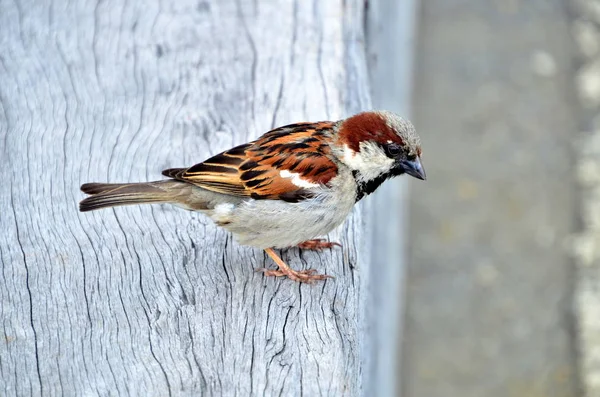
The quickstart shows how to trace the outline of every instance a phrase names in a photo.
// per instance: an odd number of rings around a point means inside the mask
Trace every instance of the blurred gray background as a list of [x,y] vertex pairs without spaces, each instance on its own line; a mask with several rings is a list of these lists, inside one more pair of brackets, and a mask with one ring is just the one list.
[[404,397],[579,396],[573,295],[576,279],[575,264],[567,250],[570,236],[578,229],[578,198],[574,180],[575,142],[580,115],[575,87],[576,47],[570,31],[577,11],[565,0],[421,0],[418,12],[411,116],[422,138],[428,182],[410,184],[409,264],[406,277],[401,390]]

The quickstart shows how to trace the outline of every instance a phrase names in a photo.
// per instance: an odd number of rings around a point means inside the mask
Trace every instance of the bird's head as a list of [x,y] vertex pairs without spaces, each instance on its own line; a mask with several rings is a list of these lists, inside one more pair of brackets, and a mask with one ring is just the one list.
[[338,143],[343,152],[340,156],[340,160],[352,170],[358,185],[362,192],[360,198],[364,195],[372,193],[382,182],[391,177],[403,174],[407,174],[422,180],[427,178],[421,162],[421,152],[420,139],[411,123],[390,111],[371,111],[358,114],[340,122],[338,132]]

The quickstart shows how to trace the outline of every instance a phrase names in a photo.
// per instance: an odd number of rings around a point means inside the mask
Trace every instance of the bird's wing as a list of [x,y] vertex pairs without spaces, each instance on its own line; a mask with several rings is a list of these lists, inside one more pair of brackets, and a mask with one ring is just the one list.
[[186,169],[174,169],[162,171],[164,175],[193,184],[212,191],[237,196],[245,196],[257,199],[279,199],[291,202],[296,202],[312,196],[316,188],[326,186],[331,179],[337,175],[337,167],[332,157],[327,139],[335,125],[331,122],[319,122],[317,123],[301,123],[284,126],[268,132],[253,142],[235,147]]

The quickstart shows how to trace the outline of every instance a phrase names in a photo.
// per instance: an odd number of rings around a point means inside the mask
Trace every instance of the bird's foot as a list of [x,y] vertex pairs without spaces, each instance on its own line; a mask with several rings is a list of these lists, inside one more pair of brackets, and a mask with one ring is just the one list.
[[280,277],[287,277],[291,280],[306,283],[312,283],[318,280],[324,280],[328,278],[332,278],[334,277],[324,274],[317,274],[315,269],[311,269],[299,271],[291,269],[270,247],[264,250],[274,261],[277,265],[279,269],[275,270],[262,268],[255,270],[263,273],[265,276]]
[[297,245],[300,249],[313,250],[320,250],[333,248],[335,246],[341,247],[341,244],[334,242],[329,242],[323,239],[312,239],[314,240],[309,240],[301,243]]
[[275,277],[287,277],[291,280],[298,282],[308,283],[312,283],[318,280],[324,280],[328,278],[333,278],[332,276],[324,274],[317,274],[315,269],[312,269],[297,271],[290,269],[283,270],[282,268],[276,270],[261,268],[260,269],[256,269],[256,271],[261,272],[266,276]]

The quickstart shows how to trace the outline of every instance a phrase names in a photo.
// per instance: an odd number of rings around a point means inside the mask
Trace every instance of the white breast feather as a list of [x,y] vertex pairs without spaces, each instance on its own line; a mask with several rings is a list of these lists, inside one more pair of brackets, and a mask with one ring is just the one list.
[[211,218],[218,224],[222,224],[230,222],[235,209],[235,205],[231,203],[222,203],[215,206]]

